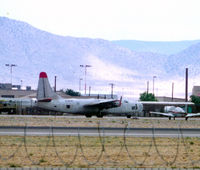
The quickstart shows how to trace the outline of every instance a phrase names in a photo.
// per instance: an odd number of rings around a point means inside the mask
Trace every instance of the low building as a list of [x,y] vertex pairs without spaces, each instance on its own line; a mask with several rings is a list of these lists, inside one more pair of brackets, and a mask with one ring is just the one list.
[[185,102],[185,99],[183,98],[175,98],[163,96],[156,96],[156,99],[160,102]]
[[25,96],[31,95],[32,94],[36,94],[36,90],[27,90],[29,91],[25,90],[11,90],[13,89],[8,90],[4,90],[0,89],[0,97],[9,98],[21,98]]
[[200,86],[193,86],[192,93],[192,95],[196,96],[200,96]]

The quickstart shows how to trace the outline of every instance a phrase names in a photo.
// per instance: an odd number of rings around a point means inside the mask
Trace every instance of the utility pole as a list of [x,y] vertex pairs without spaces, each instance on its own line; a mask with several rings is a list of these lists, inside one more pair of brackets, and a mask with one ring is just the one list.
[[147,95],[149,92],[149,81],[147,81]]
[[91,93],[91,86],[89,86],[89,97]]
[[186,68],[185,79],[185,102],[189,101],[188,100],[188,68]]
[[173,98],[174,94],[174,81],[172,84],[172,101],[173,103],[173,99],[174,97]]
[[11,86],[12,84],[12,67],[16,67],[18,65],[14,64],[6,64],[4,65],[10,67],[11,79]]
[[153,77],[153,96],[154,94],[154,79],[158,77],[154,76]]
[[54,88],[54,92],[56,92],[56,82],[57,76],[55,76]]
[[87,67],[93,67],[90,65],[80,65],[80,67],[84,67],[85,69],[85,96],[86,94],[86,88],[87,90],[86,83],[86,79]]
[[81,81],[84,79],[80,78],[79,78],[79,92],[81,92]]
[[113,88],[114,84],[112,83],[108,84],[111,85],[111,97],[113,100]]

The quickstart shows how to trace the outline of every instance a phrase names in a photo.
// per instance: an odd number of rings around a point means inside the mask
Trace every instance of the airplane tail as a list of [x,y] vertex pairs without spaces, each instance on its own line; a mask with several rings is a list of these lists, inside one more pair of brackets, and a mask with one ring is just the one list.
[[37,100],[40,102],[49,102],[53,99],[57,99],[61,97],[55,93],[52,89],[49,83],[48,78],[46,72],[41,72],[39,76],[39,79],[37,93]]

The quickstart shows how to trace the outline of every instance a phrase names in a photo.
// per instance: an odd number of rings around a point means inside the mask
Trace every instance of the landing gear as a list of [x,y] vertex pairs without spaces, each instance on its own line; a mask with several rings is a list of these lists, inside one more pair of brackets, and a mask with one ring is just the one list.
[[97,116],[99,118],[103,118],[104,115],[102,113],[98,113]]
[[[170,121],[172,117],[169,117],[169,119]],[[175,117],[172,118],[175,120]]]
[[92,115],[88,113],[84,115],[88,118],[91,118],[92,116]]
[[131,115],[127,115],[127,118],[131,118]]
[[185,117],[186,122],[188,119],[188,117]]

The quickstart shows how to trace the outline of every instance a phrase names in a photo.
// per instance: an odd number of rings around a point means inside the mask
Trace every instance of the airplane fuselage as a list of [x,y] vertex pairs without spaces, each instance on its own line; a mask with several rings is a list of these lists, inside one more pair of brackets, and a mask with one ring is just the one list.
[[92,102],[99,101],[100,99],[76,99],[64,99],[60,98],[62,99],[53,100],[50,102],[38,102],[38,107],[40,107],[49,110],[66,113],[75,114],[81,114],[85,115],[89,117],[93,115],[106,115],[110,114],[115,115],[121,115],[129,117],[133,116],[136,113],[141,113],[143,109],[143,105],[140,103],[135,102],[137,103],[122,102],[121,106],[113,108],[106,109],[102,109],[102,110],[96,107],[85,107],[85,105],[89,104]]
[[83,106],[86,104],[88,104],[95,100],[93,99],[77,99],[79,100],[73,99],[64,99],[60,98],[62,99],[53,100],[50,102],[38,102],[38,107],[45,108],[45,109],[54,111],[66,113],[79,114],[83,114],[88,113],[95,114],[99,112],[99,109],[97,108],[88,108]]

